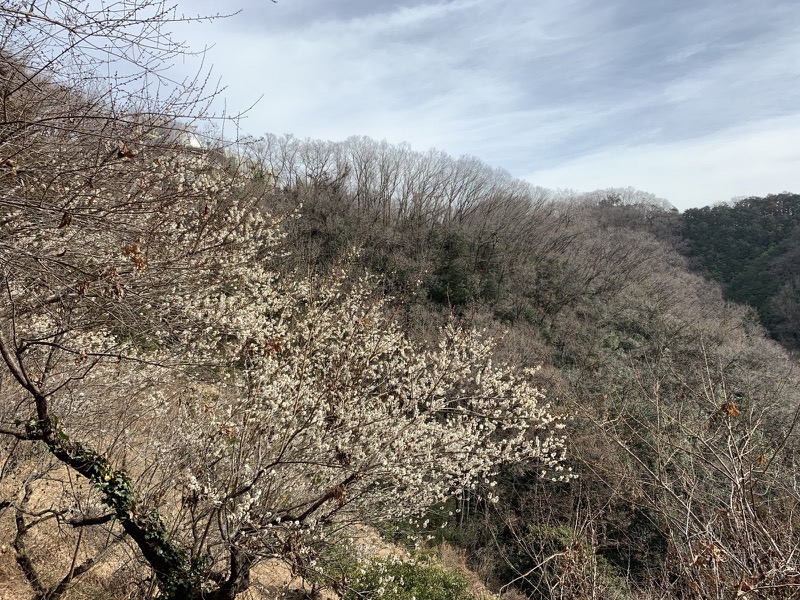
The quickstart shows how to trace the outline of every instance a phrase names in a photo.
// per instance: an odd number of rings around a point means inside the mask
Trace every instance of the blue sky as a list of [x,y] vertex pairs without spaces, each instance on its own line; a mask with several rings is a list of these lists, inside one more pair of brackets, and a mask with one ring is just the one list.
[[[584,190],[631,186],[662,196],[681,209],[724,201],[734,197],[800,190],[800,2],[771,0],[672,0],[668,2],[647,0],[457,0],[443,1],[315,0],[233,0],[241,12],[227,19],[180,28],[177,34],[197,50],[210,45],[206,59],[227,89],[224,95],[228,112],[240,111],[260,99],[241,124],[247,134],[274,133],[333,140],[361,134],[391,142],[409,142],[414,149],[438,148],[456,156],[468,153],[542,187]],[[213,14],[219,10],[219,2],[184,0],[178,8],[187,14]],[[177,67],[190,70],[191,61]]]

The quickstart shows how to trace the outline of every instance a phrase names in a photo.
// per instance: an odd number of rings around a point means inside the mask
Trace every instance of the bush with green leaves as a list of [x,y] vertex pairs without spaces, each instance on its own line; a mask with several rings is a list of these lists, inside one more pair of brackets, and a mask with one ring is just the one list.
[[404,561],[396,557],[385,559],[374,559],[359,569],[350,584],[349,589],[344,596],[345,600],[361,600],[379,598],[386,600],[477,600],[469,590],[467,581],[462,575],[449,572],[437,564],[420,560]]

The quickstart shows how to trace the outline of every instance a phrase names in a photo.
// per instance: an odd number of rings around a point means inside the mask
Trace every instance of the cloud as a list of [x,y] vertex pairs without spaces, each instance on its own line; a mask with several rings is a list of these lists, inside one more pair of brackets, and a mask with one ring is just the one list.
[[[371,0],[281,0],[276,4],[244,0],[243,13],[208,26],[181,29],[193,47],[216,42],[208,57],[228,85],[227,110],[237,112],[264,96],[242,125],[248,133],[292,133],[301,137],[338,139],[360,134],[394,142],[407,141],[418,150],[434,146],[455,155],[473,154],[518,176],[534,172],[564,173],[568,165],[586,165],[630,151],[632,160],[613,185],[638,185],[636,181],[656,181],[637,155],[679,156],[678,148],[695,149],[700,140],[724,143],[733,130],[756,134],[759,127],[800,113],[800,43],[800,4],[790,0],[678,0],[668,3],[643,3],[638,0],[505,0],[492,3],[476,0],[375,2]],[[715,201],[732,186],[708,170],[707,201],[693,193],[691,202]],[[775,169],[766,163],[769,153],[751,157],[765,177]],[[691,163],[669,159],[674,174],[680,165],[695,177]],[[205,0],[192,1],[192,11],[215,8]],[[680,205],[690,201],[673,195],[669,198]],[[786,180],[775,175],[775,186]]]
[[554,188],[570,188],[583,191],[626,185],[649,191],[667,199],[680,209],[726,201],[736,196],[762,196],[783,191],[800,190],[800,146],[795,141],[800,138],[800,114],[748,124],[692,140],[662,144],[610,147],[565,163],[553,168],[533,170],[524,177],[539,186]]

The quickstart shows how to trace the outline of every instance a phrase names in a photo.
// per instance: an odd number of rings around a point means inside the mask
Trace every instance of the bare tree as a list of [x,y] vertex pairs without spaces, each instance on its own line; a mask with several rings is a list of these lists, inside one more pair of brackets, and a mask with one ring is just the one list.
[[[796,433],[800,409],[787,403],[782,391],[760,394],[761,381],[745,382],[734,375],[741,357],[725,364],[723,353],[705,354],[706,368],[699,379],[655,363],[641,370],[640,389],[641,406],[608,412],[609,420],[597,423],[628,456],[629,470],[621,479],[636,502],[657,514],[669,545],[669,575],[678,593],[689,597],[723,599],[750,595],[774,598],[795,598],[800,584],[800,565],[798,561],[797,508],[800,503],[797,488],[796,457]],[[666,390],[678,382],[681,400],[677,403]],[[791,378],[772,384],[796,386]]]

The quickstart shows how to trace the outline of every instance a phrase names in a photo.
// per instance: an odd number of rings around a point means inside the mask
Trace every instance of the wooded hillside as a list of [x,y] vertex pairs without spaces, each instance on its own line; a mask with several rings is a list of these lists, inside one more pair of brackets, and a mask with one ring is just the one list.
[[800,269],[800,195],[783,193],[760,198],[745,198],[732,204],[686,211],[682,216],[684,232],[692,259],[699,269],[722,284],[726,297],[734,301],[753,306],[770,335],[789,349],[796,351],[800,346],[800,284],[798,280]]
[[[542,483],[531,470],[509,469],[504,489],[508,502],[491,508],[474,499],[457,505],[474,516],[449,522],[447,538],[466,545],[489,579],[540,598],[619,593],[620,588],[669,590],[676,597],[720,597],[758,587],[789,598],[796,592],[796,565],[790,557],[796,542],[790,507],[795,501],[793,464],[798,393],[795,364],[778,344],[769,341],[754,309],[727,301],[723,290],[697,266],[701,254],[683,234],[691,219],[653,202],[626,204],[610,193],[554,199],[544,192],[474,162],[469,200],[451,202],[445,190],[458,187],[460,161],[434,154],[424,155],[357,137],[339,144],[266,138],[266,153],[281,187],[281,199],[288,207],[302,201],[303,214],[292,226],[289,242],[304,264],[380,272],[410,328],[419,336],[452,315],[501,335],[500,355],[520,365],[543,364],[539,379],[560,411],[574,415],[570,432],[572,467],[580,476],[570,484]],[[382,181],[376,173],[394,157],[397,188],[363,183]],[[400,191],[419,171],[427,174],[428,196]],[[307,168],[303,157],[310,155],[318,161]],[[397,204],[390,193],[408,193]],[[414,198],[425,198],[424,210]],[[362,251],[350,259],[352,247]]]

